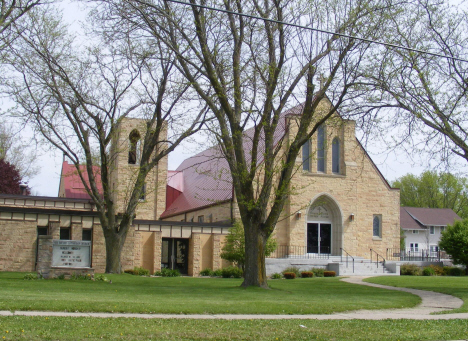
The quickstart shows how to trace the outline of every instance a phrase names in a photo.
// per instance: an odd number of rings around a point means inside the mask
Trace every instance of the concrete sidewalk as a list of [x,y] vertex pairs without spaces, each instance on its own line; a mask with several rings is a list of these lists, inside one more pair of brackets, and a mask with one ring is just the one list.
[[444,314],[430,315],[430,314],[462,307],[463,302],[462,300],[449,295],[433,292],[414,289],[400,288],[368,283],[362,281],[365,277],[352,277],[342,279],[343,281],[354,284],[365,285],[392,290],[403,291],[420,296],[422,299],[422,303],[416,307],[403,309],[371,310],[362,310],[331,314],[329,315],[239,315],[228,314],[206,315],[196,314],[190,315],[168,314],[146,314],[124,313],[97,313],[26,311],[0,311],[0,316],[48,316],[83,317],[110,318],[132,318],[155,319],[212,319],[231,320],[254,319],[302,319],[331,320],[348,320],[353,319],[372,320],[395,319],[434,320],[468,319],[468,313]]

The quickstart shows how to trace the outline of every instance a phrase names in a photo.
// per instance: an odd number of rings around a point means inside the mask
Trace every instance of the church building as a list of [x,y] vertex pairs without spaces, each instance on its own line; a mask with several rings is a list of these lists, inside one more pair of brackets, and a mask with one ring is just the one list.
[[[389,185],[355,136],[355,122],[335,115],[319,128],[310,141],[302,148],[291,183],[291,192],[274,232],[278,247],[270,260],[304,258],[328,259],[345,254],[362,259],[385,257],[387,249],[398,248],[400,241],[400,222],[399,191]],[[214,146],[187,159],[175,170],[167,170],[167,157],[146,178],[145,192],[140,201],[122,256],[122,265],[125,270],[140,266],[154,272],[163,268],[177,269],[183,274],[197,276],[202,269],[209,268],[215,270],[227,265],[220,257],[223,242],[232,223],[239,215],[227,161],[221,157],[218,146]],[[91,241],[91,267],[97,272],[105,272],[105,249],[104,238],[95,207],[79,179],[73,166],[64,159],[58,197],[43,197],[8,195],[0,194],[0,271],[35,271],[40,239]],[[114,202],[122,206],[139,166],[140,141],[144,135],[144,121],[136,119],[124,119],[111,148],[117,155],[111,174]],[[297,128],[296,119],[303,107],[298,106],[284,113],[275,138],[285,146],[293,138]]]

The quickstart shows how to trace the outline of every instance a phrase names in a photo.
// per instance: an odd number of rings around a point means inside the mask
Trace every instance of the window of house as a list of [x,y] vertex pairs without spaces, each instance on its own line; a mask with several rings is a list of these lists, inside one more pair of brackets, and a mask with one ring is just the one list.
[[142,189],[141,195],[140,196],[139,201],[145,201],[146,199],[146,183],[144,183]]
[[92,241],[92,229],[83,229],[82,232],[82,240],[85,241]]
[[139,163],[140,155],[140,138],[141,138],[139,133],[137,129],[133,129],[129,136],[129,149],[128,160],[128,164],[137,164]]
[[373,237],[376,237],[381,238],[382,234],[381,223],[381,216],[379,215],[374,215],[373,220]]
[[419,251],[419,247],[418,243],[410,243],[410,251],[414,252],[418,252]]
[[446,227],[445,226],[441,226],[440,229],[441,234],[443,232],[444,232]]
[[71,233],[70,228],[60,228],[60,240],[71,240]]
[[198,216],[198,221],[199,223],[203,223],[204,221],[204,216],[202,215],[200,216]]
[[310,141],[308,140],[302,147],[302,158],[303,164],[302,162],[302,167],[304,171],[310,171]]
[[325,146],[326,142],[325,133],[325,127],[322,125],[318,128],[317,133],[317,171],[320,172],[325,172],[325,163],[326,165],[325,158]]
[[434,226],[430,226],[430,233],[431,235],[435,234],[435,227]]
[[213,216],[211,213],[208,217],[210,223],[214,222],[213,221]]
[[430,250],[431,254],[436,253],[439,251],[438,245],[430,245]]
[[412,233],[415,234],[419,234],[419,230],[412,230]]
[[336,137],[335,137],[332,142],[332,172],[335,173],[339,174],[340,172],[340,142],[338,138]]

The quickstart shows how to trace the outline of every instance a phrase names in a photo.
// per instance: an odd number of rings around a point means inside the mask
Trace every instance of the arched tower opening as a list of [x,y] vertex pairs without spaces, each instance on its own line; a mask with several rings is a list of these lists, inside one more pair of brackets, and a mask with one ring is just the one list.
[[128,164],[137,164],[139,163],[140,155],[140,141],[141,137],[139,132],[136,128],[130,132],[129,137],[129,145],[128,160]]

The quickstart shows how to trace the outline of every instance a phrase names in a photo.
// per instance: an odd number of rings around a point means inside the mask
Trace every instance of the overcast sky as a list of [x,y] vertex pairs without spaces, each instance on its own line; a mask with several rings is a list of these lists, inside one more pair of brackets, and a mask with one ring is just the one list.
[[[386,147],[373,141],[368,141],[366,149],[377,166],[387,180],[391,182],[397,178],[408,173],[419,174],[426,169],[421,163],[427,163],[427,160],[411,160],[407,155],[402,152],[394,153],[381,153]],[[60,174],[63,157],[60,152],[46,151],[39,151],[38,164],[40,167],[40,173],[28,182],[32,188],[33,194],[47,196],[57,196],[60,178]],[[84,15],[76,3],[70,2],[62,2],[62,6],[64,10],[64,18],[69,22],[73,23],[74,28],[78,30],[80,27],[79,21],[84,19]],[[197,151],[191,147],[190,151],[186,146],[181,145],[169,157],[169,169],[173,171],[185,159]],[[29,133],[23,132],[23,138],[28,140]]]

